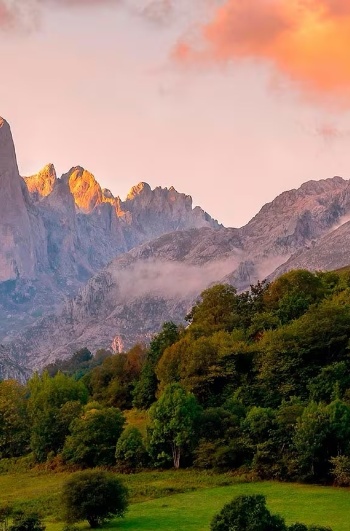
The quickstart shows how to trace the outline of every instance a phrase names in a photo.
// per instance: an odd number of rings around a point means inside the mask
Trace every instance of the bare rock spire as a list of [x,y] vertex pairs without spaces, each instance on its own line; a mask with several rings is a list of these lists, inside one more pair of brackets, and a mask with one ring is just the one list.
[[35,255],[29,217],[22,188],[23,182],[18,171],[16,156],[10,126],[4,119],[0,117],[0,281],[12,280],[18,278],[32,278],[35,270]]

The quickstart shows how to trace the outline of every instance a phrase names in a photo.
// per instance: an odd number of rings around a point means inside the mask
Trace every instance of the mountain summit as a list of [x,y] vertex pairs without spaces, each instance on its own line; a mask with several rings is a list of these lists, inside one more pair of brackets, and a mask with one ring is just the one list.
[[33,241],[33,234],[25,197],[25,186],[19,175],[15,151],[10,126],[4,119],[0,117],[0,210],[1,214],[0,235],[0,281],[13,280],[20,278],[32,278],[35,272],[35,253]]

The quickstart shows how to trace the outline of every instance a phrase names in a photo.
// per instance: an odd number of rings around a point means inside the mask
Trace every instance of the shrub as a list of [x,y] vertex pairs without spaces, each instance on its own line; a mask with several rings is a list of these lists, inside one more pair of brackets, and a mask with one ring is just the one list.
[[332,472],[333,477],[334,475],[334,483],[338,486],[342,486],[346,487],[350,486],[350,457],[342,455],[331,458],[331,463],[333,467]]
[[220,513],[215,516],[211,523],[211,531],[287,531],[283,518],[277,515],[271,515],[266,506],[266,501],[263,495],[246,495],[237,497],[223,507]]
[[9,529],[11,531],[44,531],[46,528],[38,514],[34,512],[29,512],[19,511],[14,514],[13,518],[13,522]]
[[119,479],[112,474],[103,471],[93,470],[89,470],[77,473],[67,480],[63,487],[62,500],[65,515],[65,519],[68,524],[72,524],[86,519],[92,528],[98,527],[105,521],[115,517],[123,517],[126,511],[128,504],[128,493],[126,488]]

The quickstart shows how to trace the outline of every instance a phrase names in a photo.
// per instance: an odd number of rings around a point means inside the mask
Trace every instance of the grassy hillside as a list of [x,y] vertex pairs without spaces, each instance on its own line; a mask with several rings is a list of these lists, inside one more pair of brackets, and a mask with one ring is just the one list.
[[342,489],[325,488],[292,484],[281,484],[269,482],[262,482],[221,487],[182,494],[133,505],[130,509],[124,521],[119,522],[117,527],[122,530],[153,531],[158,528],[164,531],[173,531],[174,529],[186,531],[208,531],[212,516],[219,511],[223,505],[239,494],[252,494],[261,493],[267,496],[267,505],[272,512],[282,514],[288,524],[298,521],[308,524],[314,523],[331,526],[334,531],[349,531],[349,491]]
[[[214,514],[220,510],[223,505],[237,495],[260,493],[266,495],[268,506],[272,512],[282,514],[288,523],[299,521],[309,524],[314,523],[331,526],[334,531],[349,531],[349,489],[341,489],[294,484],[268,482],[236,483],[233,477],[223,474],[214,475],[184,470],[176,472],[170,471],[135,474],[123,477],[131,492],[131,505],[125,519],[112,522],[104,528],[140,531],[169,530],[200,531],[209,530],[209,524]],[[47,531],[61,531],[63,524],[59,517],[59,497],[62,485],[69,475],[68,473],[48,473],[28,472],[28,473],[0,475],[0,504],[9,503],[17,507],[36,509],[46,516]]]

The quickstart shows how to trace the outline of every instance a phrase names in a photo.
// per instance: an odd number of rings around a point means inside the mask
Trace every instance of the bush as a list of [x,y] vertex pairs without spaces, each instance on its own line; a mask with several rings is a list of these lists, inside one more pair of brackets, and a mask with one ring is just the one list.
[[248,496],[246,495],[237,497],[223,507],[220,513],[215,516],[211,523],[211,531],[287,531],[283,518],[277,515],[271,515],[266,506],[266,498],[262,495],[254,495]]
[[350,457],[342,455],[331,458],[331,463],[333,467],[332,472],[333,477],[334,475],[334,481],[335,485],[340,486],[346,487],[350,486]]
[[9,529],[11,531],[45,531],[46,527],[37,513],[31,512],[18,511],[14,514],[13,518],[13,522]]
[[91,470],[77,473],[67,480],[63,487],[62,500],[64,511],[65,520],[69,525],[86,519],[92,528],[98,527],[105,521],[115,517],[123,517],[126,511],[128,504],[128,491],[121,481],[112,474],[103,471]]

